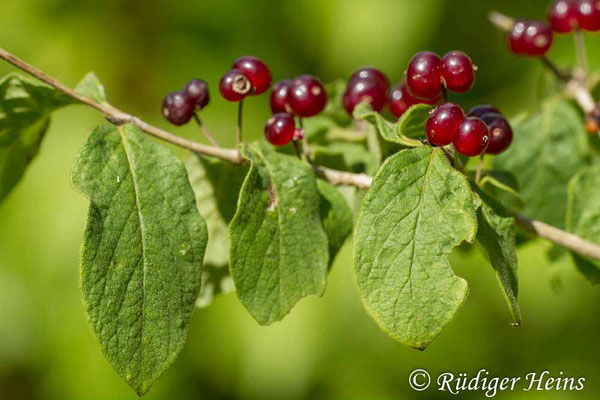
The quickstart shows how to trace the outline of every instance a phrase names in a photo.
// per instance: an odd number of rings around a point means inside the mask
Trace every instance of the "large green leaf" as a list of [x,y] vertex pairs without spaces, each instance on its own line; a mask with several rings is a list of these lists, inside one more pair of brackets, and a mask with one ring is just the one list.
[[186,161],[190,182],[195,193],[197,205],[202,216],[206,220],[209,238],[204,261],[204,267],[202,275],[202,287],[200,295],[196,304],[200,307],[206,307],[211,303],[215,295],[219,293],[228,293],[234,290],[233,283],[229,271],[229,258],[228,225],[236,210],[239,191],[247,172],[248,168],[197,155],[191,155]]
[[206,225],[198,211],[185,168],[169,150],[148,138],[132,124],[119,127],[105,126],[93,130],[75,161],[72,178],[75,187],[90,198],[89,217],[81,252],[81,280],[84,307],[93,330],[106,357],[121,377],[140,395],[145,393],[160,374],[172,363],[183,346],[190,317],[200,289],[202,264],[207,241]]
[[11,73],[0,80],[0,201],[2,201],[20,180],[29,164],[38,153],[43,138],[49,126],[51,112],[66,105],[73,104],[73,100],[48,86]]
[[[566,224],[567,230],[591,242],[600,243],[600,166],[594,166],[582,169],[575,175],[569,184],[569,192],[568,207],[566,219]],[[600,283],[600,262],[587,257],[582,256],[572,252],[571,254],[578,269],[591,283],[595,285]]]
[[353,227],[353,213],[343,196],[336,187],[323,180],[317,179],[317,186],[320,196],[320,212],[323,228],[327,235],[329,246],[329,266],[333,263],[335,257],[347,238],[351,234]]
[[567,201],[567,184],[571,177],[588,162],[588,145],[582,119],[573,105],[564,100],[551,99],[545,102],[537,112],[515,124],[513,143],[508,150],[494,159],[494,164],[497,168],[510,171],[516,176],[524,203],[523,212],[530,217],[563,228]]
[[275,152],[269,145],[244,145],[243,156],[252,165],[240,192],[237,212],[231,222],[229,230],[230,244],[230,267],[238,296],[243,304],[260,324],[268,324],[282,319],[302,297],[312,294],[321,295],[325,289],[328,261],[328,241],[320,219],[320,198],[314,173],[311,167],[297,158]]
[[513,325],[521,325],[521,313],[517,299],[518,293],[517,258],[515,240],[515,233],[516,227],[514,217],[498,202],[474,185],[474,202],[478,223],[477,240],[483,246],[489,257],[513,318]]
[[363,200],[354,235],[355,251],[355,274],[361,298],[367,310],[380,326],[382,330],[394,339],[418,349],[425,349],[450,321],[467,296],[467,282],[455,275],[450,267],[447,257],[454,247],[465,240],[474,241],[477,223],[473,209],[473,197],[466,178],[449,165],[442,150],[424,146],[411,150],[403,150],[387,159],[374,179],[371,187]]

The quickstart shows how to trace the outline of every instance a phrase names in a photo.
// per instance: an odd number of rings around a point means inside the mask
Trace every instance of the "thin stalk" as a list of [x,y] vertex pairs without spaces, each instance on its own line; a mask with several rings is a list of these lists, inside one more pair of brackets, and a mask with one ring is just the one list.
[[216,139],[201,120],[197,112],[194,113],[194,118],[197,124],[202,131],[209,142],[215,147],[221,147],[220,145]]
[[237,122],[236,127],[236,144],[238,148],[239,148],[242,142],[242,127],[243,105],[243,100],[240,100],[238,104]]
[[478,186],[479,185],[481,177],[484,164],[484,159],[485,153],[481,155],[478,161],[475,177],[475,182]]

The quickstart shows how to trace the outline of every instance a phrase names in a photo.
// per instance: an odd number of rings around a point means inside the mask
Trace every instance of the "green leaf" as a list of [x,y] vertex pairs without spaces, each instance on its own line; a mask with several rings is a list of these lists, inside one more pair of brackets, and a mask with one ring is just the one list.
[[101,83],[97,77],[93,72],[89,72],[89,73],[85,75],[83,79],[79,82],[75,88],[76,91],[81,94],[99,103],[106,103],[106,97],[104,87]]
[[81,252],[81,281],[84,307],[91,326],[105,356],[116,371],[139,395],[146,393],[157,378],[174,360],[183,346],[189,321],[200,289],[203,257],[207,241],[206,225],[198,211],[185,168],[169,150],[147,138],[135,125],[125,125],[120,127],[108,126],[99,127],[89,136],[77,157],[73,168],[72,179],[74,186],[90,198],[89,217]]
[[227,294],[234,290],[232,279],[229,273],[229,258],[228,225],[236,211],[238,195],[244,179],[248,171],[248,167],[235,165],[218,160],[208,158],[197,155],[191,155],[186,161],[186,166],[199,210],[207,225],[209,239],[204,260],[204,267],[202,275],[202,289],[196,304],[200,307],[206,307],[211,303],[215,295],[222,293]]
[[387,159],[375,177],[372,185],[363,200],[354,235],[355,251],[355,274],[361,298],[367,310],[384,332],[394,339],[417,349],[425,349],[450,321],[467,296],[467,284],[465,280],[455,275],[450,267],[447,257],[453,248],[465,240],[472,242],[475,238],[476,220],[473,209],[473,197],[466,178],[449,165],[442,150],[425,146],[401,151]]
[[334,169],[359,173],[363,172],[368,173],[373,173],[377,165],[377,161],[373,154],[367,148],[364,144],[358,143],[339,142],[333,143],[327,146],[315,146],[311,149],[313,153],[313,159],[316,164]]
[[317,179],[317,186],[320,197],[320,212],[322,225],[328,239],[329,247],[329,267],[333,262],[335,257],[347,238],[352,233],[353,225],[353,213],[343,196],[336,187],[323,180]]
[[502,205],[473,184],[474,200],[478,224],[477,239],[487,253],[491,262],[513,318],[513,325],[520,325],[522,318],[517,298],[518,292],[517,260],[515,240],[515,233],[516,227],[514,217]]
[[[600,166],[585,167],[574,176],[569,184],[568,190],[569,194],[568,201],[568,206],[566,218],[566,226],[567,230],[585,239],[595,243],[600,243],[600,194],[599,190],[600,186]],[[600,262],[596,260],[571,252],[575,264],[578,269],[591,283],[595,285],[600,283]]]
[[504,153],[494,158],[494,164],[496,168],[510,171],[517,178],[521,195],[524,201],[523,213],[531,217],[558,227],[564,227],[564,222],[567,200],[567,183],[576,171],[588,163],[589,154],[587,137],[582,119],[576,109],[568,101],[552,99],[545,102],[539,111],[513,126],[514,138],[511,147]]
[[[400,127],[401,123],[395,124],[385,119],[378,113],[372,110],[368,103],[363,102],[356,106],[353,113],[354,118],[358,120],[365,120],[374,126],[375,126],[380,135],[387,141],[400,144],[404,146],[413,147],[417,147],[423,144],[419,141],[405,136],[402,128]],[[407,123],[407,127],[410,126],[413,130],[416,123],[416,118],[406,117],[415,107],[411,107],[402,117],[407,119],[411,123]],[[424,135],[424,131],[420,133]]]
[[401,117],[398,121],[396,128],[397,136],[404,136],[410,138],[425,137],[425,125],[431,112],[436,107],[426,104],[418,104],[410,107]]
[[0,202],[4,199],[20,180],[29,164],[38,153],[43,138],[49,126],[51,112],[64,106],[75,103],[72,99],[44,84],[11,73],[0,80]]
[[497,200],[506,207],[522,208],[524,204],[523,198],[518,191],[518,183],[516,177],[511,173],[507,171],[499,171],[486,171],[480,181],[480,187],[493,198]]
[[243,155],[251,166],[240,193],[237,212],[231,222],[229,230],[230,244],[230,267],[238,297],[254,318],[261,324],[266,325],[282,319],[302,297],[312,294],[320,295],[325,291],[328,260],[328,241],[320,219],[320,198],[314,173],[310,166],[295,157],[277,153],[269,145],[245,145],[242,149]]

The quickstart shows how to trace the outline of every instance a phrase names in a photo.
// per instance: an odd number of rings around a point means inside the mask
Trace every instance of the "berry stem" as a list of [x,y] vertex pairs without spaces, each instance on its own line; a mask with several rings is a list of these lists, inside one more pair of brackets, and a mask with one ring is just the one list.
[[541,56],[543,57],[539,57],[540,60],[544,66],[545,67],[553,73],[561,82],[566,83],[571,79],[570,75],[561,70],[550,60],[545,56]]
[[244,100],[242,100],[238,102],[237,124],[236,127],[236,144],[238,148],[241,145],[242,141],[242,126],[243,108],[243,104]]
[[577,63],[579,71],[582,77],[587,77],[588,71],[588,64],[584,37],[583,33],[581,29],[577,28],[574,33],[574,37],[576,52]]
[[442,86],[442,95],[443,103],[447,103],[448,101],[448,90],[446,85],[445,82]]
[[[244,160],[237,149],[218,148],[213,146],[208,146],[180,137],[149,124],[136,117],[122,111],[105,102],[100,103],[75,91],[31,65],[21,60],[0,47],[0,58],[54,88],[64,94],[103,113],[109,122],[118,125],[129,123],[135,124],[142,131],[157,138],[199,154],[210,156],[235,164],[243,164]],[[600,261],[600,246],[565,231],[517,213],[513,213],[517,225],[528,231],[567,249]],[[354,186],[361,189],[367,189],[371,186],[373,178],[363,173],[354,173],[336,170],[311,163],[312,168],[318,176],[335,185],[341,185]]]
[[196,111],[193,116],[196,122],[199,127],[203,132],[208,141],[215,147],[221,148],[219,147],[221,147],[217,140],[216,139],[204,124]]
[[479,185],[481,178],[483,168],[484,164],[484,159],[485,153],[481,155],[478,161],[475,177],[475,182],[478,186]]
[[[302,147],[303,153],[307,160],[307,161],[311,162],[311,153],[308,141],[307,135],[303,133],[302,138]],[[304,130],[303,123],[303,119],[302,117],[298,117],[298,124],[299,128],[303,131]]]
[[298,142],[297,140],[293,140],[293,146],[295,150],[296,154],[300,160],[301,159],[302,159],[301,153]]

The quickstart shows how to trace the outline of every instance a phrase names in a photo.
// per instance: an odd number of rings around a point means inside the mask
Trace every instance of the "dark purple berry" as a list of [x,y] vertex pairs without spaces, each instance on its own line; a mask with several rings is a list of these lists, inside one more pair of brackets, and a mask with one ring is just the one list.
[[441,66],[441,61],[438,55],[432,52],[424,51],[416,54],[410,61],[408,66],[406,79],[408,88],[412,94],[416,97],[424,99],[432,99],[438,96],[441,92],[443,87],[442,83]]
[[464,112],[458,105],[451,103],[444,103],[436,108],[431,114],[426,123],[425,129],[428,140],[431,144],[439,146],[444,146],[452,143],[459,127],[465,118]]
[[439,103],[442,97],[441,94],[437,97],[433,99],[427,100],[418,99],[411,94],[406,86],[405,80],[401,85],[394,87],[390,93],[389,98],[389,108],[391,113],[395,116],[399,118],[412,106],[418,104],[428,104],[433,105]]
[[207,83],[201,79],[193,79],[187,83],[184,87],[182,92],[186,95],[193,105],[198,109],[203,109],[209,102],[209,92]]
[[275,84],[271,93],[270,99],[270,103],[271,109],[274,114],[284,112],[289,113],[293,113],[289,104],[288,97],[290,91],[293,84],[293,80],[285,79],[280,81]]
[[453,140],[453,144],[455,148],[460,154],[471,157],[482,154],[485,150],[489,141],[489,133],[488,128],[482,120],[476,117],[466,117],[460,125]]
[[485,151],[488,154],[499,154],[508,148],[512,141],[513,135],[512,128],[504,116],[498,113],[487,113],[480,118],[488,126],[489,134],[489,143]]
[[600,1],[596,0],[579,0],[577,7],[578,15],[578,23],[581,28],[588,31],[595,31],[600,30]]
[[568,33],[575,29],[578,25],[578,8],[576,3],[571,0],[555,0],[549,9],[548,18],[551,28],[554,32],[561,33]]
[[266,64],[261,60],[253,56],[244,56],[237,59],[232,66],[233,69],[237,69],[243,71],[250,81],[253,89],[251,95],[258,95],[263,93],[269,89],[272,80],[270,71]]
[[277,113],[268,120],[265,126],[265,137],[270,143],[276,146],[283,146],[289,143],[293,138],[296,132],[294,117],[290,114],[286,113]]
[[252,86],[248,78],[241,70],[233,69],[224,74],[220,81],[219,90],[222,96],[227,100],[233,102],[238,102],[244,99],[248,95],[252,89]]
[[496,108],[490,105],[486,104],[481,104],[483,105],[478,105],[470,109],[467,115],[467,116],[472,117],[477,117],[481,118],[484,115],[490,113],[500,113],[500,111]]
[[351,116],[354,110],[354,109],[359,103],[364,102],[369,103],[372,109],[377,112],[381,111],[385,105],[387,98],[387,90],[378,81],[367,79],[354,79],[349,82],[343,97],[343,103],[344,107]]
[[327,95],[322,83],[316,78],[310,75],[302,75],[294,79],[292,87],[288,96],[288,100],[291,108],[295,114],[301,117],[310,117],[319,114],[325,108],[327,101]]
[[386,94],[389,89],[389,81],[386,75],[382,72],[377,69],[373,68],[361,68],[354,73],[350,78],[348,82],[352,82],[355,80],[371,80],[376,82],[383,87]]
[[193,116],[194,110],[193,103],[188,99],[186,95],[181,92],[176,92],[168,94],[164,99],[162,106],[162,114],[168,121],[175,125],[180,126],[188,123]]
[[464,53],[460,51],[453,51],[446,54],[442,59],[442,76],[448,90],[458,93],[463,93],[467,91],[472,87],[474,80],[474,68],[471,59]]

